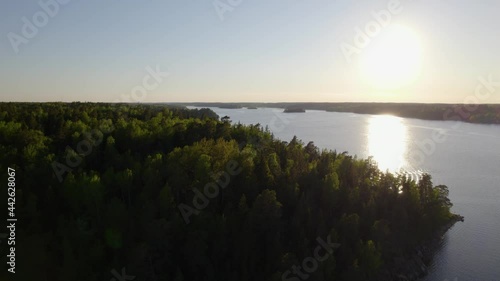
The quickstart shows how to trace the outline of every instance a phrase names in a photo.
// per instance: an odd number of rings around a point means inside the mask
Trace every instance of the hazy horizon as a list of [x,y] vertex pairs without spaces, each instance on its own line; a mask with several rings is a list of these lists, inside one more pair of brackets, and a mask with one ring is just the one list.
[[[3,36],[0,45],[2,95],[0,101],[127,102],[217,102],[362,102],[450,103],[462,103],[476,93],[480,77],[497,85],[500,80],[500,56],[492,56],[500,47],[500,38],[495,36],[500,20],[497,15],[500,3],[495,1],[469,2],[444,1],[432,2],[403,0],[313,3],[296,1],[274,3],[238,0],[150,2],[144,3],[122,1],[119,6],[97,1],[43,0],[39,2],[3,2],[0,32]],[[478,101],[482,103],[500,103],[500,95],[492,95]]]

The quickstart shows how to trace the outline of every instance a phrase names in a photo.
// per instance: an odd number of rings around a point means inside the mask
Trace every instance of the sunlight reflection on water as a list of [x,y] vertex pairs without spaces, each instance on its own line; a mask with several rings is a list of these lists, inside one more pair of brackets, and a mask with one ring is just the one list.
[[372,116],[368,121],[367,135],[368,137],[368,152],[378,164],[379,168],[383,171],[387,170],[393,173],[400,172],[407,164],[405,157],[408,147],[408,129],[402,118],[386,115],[380,115],[376,116]]
[[408,126],[404,123],[404,119],[398,117],[387,115],[379,115],[377,116],[371,116],[368,120],[367,136],[368,152],[377,163],[381,171],[388,171],[395,174],[403,175],[417,183],[425,172],[418,167],[414,167],[407,158],[408,153],[409,139]]

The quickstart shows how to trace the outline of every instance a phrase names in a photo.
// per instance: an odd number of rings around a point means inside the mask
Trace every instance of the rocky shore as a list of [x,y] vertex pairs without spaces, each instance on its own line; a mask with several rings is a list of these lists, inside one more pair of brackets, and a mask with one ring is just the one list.
[[384,269],[381,272],[377,280],[390,281],[413,281],[418,280],[423,277],[428,273],[428,268],[437,248],[438,248],[444,235],[455,223],[459,221],[463,222],[465,217],[458,215],[454,215],[450,222],[437,231],[432,239],[425,241],[415,248],[413,252],[405,256],[395,257],[391,263],[386,265]]

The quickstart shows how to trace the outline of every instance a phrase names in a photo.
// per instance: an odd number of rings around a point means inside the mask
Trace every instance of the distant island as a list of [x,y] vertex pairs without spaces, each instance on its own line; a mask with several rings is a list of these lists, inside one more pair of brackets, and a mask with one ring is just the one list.
[[247,109],[259,109],[257,107],[253,106],[248,106]]
[[285,108],[284,112],[287,113],[304,113],[307,111],[303,108],[296,107],[293,107],[289,108]]
[[[249,106],[275,108],[294,108],[298,107],[307,110],[323,110],[331,112],[348,112],[362,114],[384,115],[384,114],[397,116],[405,118],[413,118],[426,120],[457,121],[472,123],[489,124],[500,124],[500,104],[435,104],[413,103],[355,103],[351,102],[341,103],[320,102],[298,103],[290,103],[286,102],[274,103],[240,103],[239,106]],[[220,107],[227,104],[223,103],[174,103],[177,105],[207,107]]]

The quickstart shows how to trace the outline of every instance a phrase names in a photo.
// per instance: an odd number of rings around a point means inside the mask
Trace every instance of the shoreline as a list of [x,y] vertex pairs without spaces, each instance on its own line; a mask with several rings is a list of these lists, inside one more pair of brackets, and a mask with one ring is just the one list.
[[277,108],[284,109],[297,107],[306,110],[319,110],[329,112],[381,115],[391,115],[403,118],[409,118],[432,121],[455,121],[474,124],[500,125],[500,104],[478,104],[471,110],[467,104],[442,104],[436,103],[432,104],[414,103],[379,103],[357,102],[335,103],[287,103],[283,102],[271,103],[256,103],[246,102],[234,104],[235,103],[201,102],[192,102],[190,103],[169,103],[172,104],[188,106],[230,108],[242,107]]
[[414,281],[421,280],[427,275],[433,258],[439,247],[439,245],[447,231],[453,227],[458,222],[464,222],[464,217],[460,215],[454,214],[449,222],[436,231],[433,237],[420,243],[413,251],[402,256],[394,257],[392,262],[385,265],[375,280],[394,281]]

